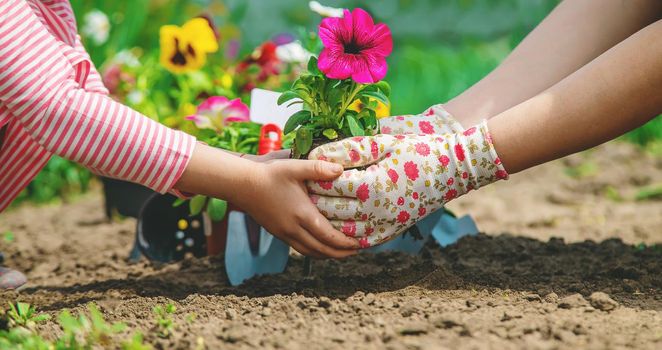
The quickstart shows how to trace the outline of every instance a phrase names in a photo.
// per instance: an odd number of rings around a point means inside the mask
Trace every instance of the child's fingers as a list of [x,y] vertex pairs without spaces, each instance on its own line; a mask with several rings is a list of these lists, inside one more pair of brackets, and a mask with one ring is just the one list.
[[[310,237],[319,243],[324,244],[326,249],[323,251],[334,253],[334,255],[327,255],[330,256],[334,256],[341,252],[352,251],[359,248],[359,244],[357,240],[347,236],[333,227],[329,222],[317,209],[318,208],[311,207],[311,211],[302,216],[300,223],[303,228],[310,233]],[[314,246],[321,248],[319,244]],[[312,240],[307,240],[312,244]]]
[[343,173],[343,167],[340,165],[318,160],[293,160],[284,165],[288,167],[289,171],[293,173],[293,177],[303,181],[308,180],[331,181],[335,179]]

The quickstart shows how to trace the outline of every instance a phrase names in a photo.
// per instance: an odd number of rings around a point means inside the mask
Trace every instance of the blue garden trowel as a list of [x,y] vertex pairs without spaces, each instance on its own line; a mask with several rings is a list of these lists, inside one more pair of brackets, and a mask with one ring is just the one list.
[[256,275],[275,274],[284,272],[289,256],[289,246],[269,233],[249,216],[237,211],[231,211],[228,215],[228,229],[225,256],[225,266],[230,283],[235,286]]
[[406,232],[390,241],[383,244],[366,250],[367,252],[376,253],[390,251],[397,251],[415,255],[419,254],[424,245],[428,240],[431,235],[443,247],[454,243],[462,237],[468,235],[474,235],[479,232],[475,223],[471,217],[467,215],[458,219],[450,212],[446,210],[438,210],[420,221]]

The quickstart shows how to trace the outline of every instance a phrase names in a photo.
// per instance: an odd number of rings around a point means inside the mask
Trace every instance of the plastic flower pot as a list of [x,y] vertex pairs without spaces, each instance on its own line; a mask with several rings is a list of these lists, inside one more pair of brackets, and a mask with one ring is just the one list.
[[105,211],[107,218],[112,218],[112,214],[116,212],[123,216],[138,218],[141,209],[147,200],[156,193],[150,189],[141,185],[125,181],[103,177],[101,177],[104,189]]
[[198,257],[206,256],[208,247],[207,237],[204,232],[212,229],[208,219],[202,214],[191,216],[188,205],[172,206],[177,197],[170,195],[163,195],[155,193],[145,202],[140,212],[137,223],[136,243],[142,254],[150,260],[161,262],[171,262],[181,260],[188,254]]
[[[228,232],[228,214],[222,221],[212,221],[206,212],[191,216],[187,203],[176,207],[172,205],[177,198],[171,195],[161,195],[155,192],[144,204],[138,217],[137,226],[136,242],[142,254],[151,260],[162,262],[169,262],[182,260],[188,252],[197,257],[218,255],[225,252]],[[246,228],[250,251],[256,254],[259,248],[259,225],[246,215]],[[230,204],[227,212],[243,212]]]

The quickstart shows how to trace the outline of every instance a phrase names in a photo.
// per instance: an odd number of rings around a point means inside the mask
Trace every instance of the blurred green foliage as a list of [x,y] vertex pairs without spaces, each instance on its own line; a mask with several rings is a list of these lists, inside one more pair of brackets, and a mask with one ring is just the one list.
[[[388,23],[393,32],[395,51],[389,60],[390,68],[387,78],[392,87],[392,114],[418,113],[430,105],[448,100],[473,84],[493,69],[546,14],[557,4],[559,0],[382,0],[378,1],[342,0],[321,1],[324,5],[349,8],[362,7],[370,11],[377,21]],[[84,24],[84,15],[96,9],[108,15],[111,26],[109,40],[99,45],[83,36],[84,43],[96,65],[101,68],[106,60],[122,50],[138,47],[144,52],[158,51],[160,25],[169,24],[181,24],[191,17],[204,13],[227,22],[221,32],[221,40],[238,37],[240,54],[247,54],[262,42],[280,33],[295,33],[300,26],[313,31],[321,18],[308,9],[308,0],[136,0],[128,1],[86,0],[71,0],[80,29]],[[22,197],[42,201],[57,197],[76,189],[86,189],[90,175],[68,162],[55,157],[42,174],[37,177]],[[643,145],[662,139],[662,118],[658,117],[646,125],[626,135],[625,139]]]

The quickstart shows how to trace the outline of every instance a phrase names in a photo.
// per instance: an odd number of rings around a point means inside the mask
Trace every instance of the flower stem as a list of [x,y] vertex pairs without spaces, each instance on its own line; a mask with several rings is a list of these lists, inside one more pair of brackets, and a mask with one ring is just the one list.
[[339,116],[343,116],[348,108],[354,100],[356,96],[364,87],[364,85],[360,84],[358,84],[352,81],[352,91],[350,94],[348,99],[344,101],[343,105],[340,111]]

